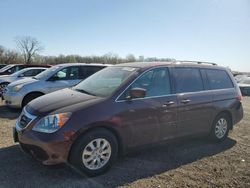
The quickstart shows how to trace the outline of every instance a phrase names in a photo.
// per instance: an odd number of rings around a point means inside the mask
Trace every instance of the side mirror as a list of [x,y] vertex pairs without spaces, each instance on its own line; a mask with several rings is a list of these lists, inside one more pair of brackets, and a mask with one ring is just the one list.
[[126,98],[129,99],[140,98],[144,98],[146,95],[146,89],[140,88],[132,88],[129,92],[129,96]]

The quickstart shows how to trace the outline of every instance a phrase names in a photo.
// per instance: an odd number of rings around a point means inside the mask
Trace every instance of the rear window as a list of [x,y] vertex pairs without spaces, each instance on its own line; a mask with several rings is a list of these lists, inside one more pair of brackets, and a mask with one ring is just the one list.
[[195,68],[188,68],[182,67],[180,68],[176,68],[174,69],[175,85],[176,89],[176,93],[195,92],[204,90],[204,88],[202,78],[199,69]]
[[234,87],[232,82],[229,76],[226,71],[222,70],[205,70],[207,75],[207,76],[211,89],[221,89],[232,88]]

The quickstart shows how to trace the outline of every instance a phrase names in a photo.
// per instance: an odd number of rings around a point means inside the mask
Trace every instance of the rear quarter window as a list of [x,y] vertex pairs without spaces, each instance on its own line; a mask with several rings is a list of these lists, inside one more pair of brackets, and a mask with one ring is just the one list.
[[223,70],[205,70],[205,71],[207,75],[208,81],[211,89],[222,89],[233,88],[234,86],[231,79],[230,78],[227,72]]

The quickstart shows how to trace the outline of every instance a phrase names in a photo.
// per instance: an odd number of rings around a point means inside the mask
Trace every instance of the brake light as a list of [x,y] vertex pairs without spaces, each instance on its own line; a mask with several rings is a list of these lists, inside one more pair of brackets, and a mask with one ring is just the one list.
[[242,99],[242,95],[241,94],[237,96],[237,100],[241,101]]
[[237,91],[237,98],[236,96],[237,100],[241,101],[242,99],[242,94],[240,88],[238,86]]

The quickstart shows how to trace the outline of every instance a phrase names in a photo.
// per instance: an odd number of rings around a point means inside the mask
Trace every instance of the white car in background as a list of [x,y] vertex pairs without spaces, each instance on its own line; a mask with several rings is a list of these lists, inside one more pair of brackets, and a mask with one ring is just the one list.
[[245,78],[241,80],[238,84],[240,88],[242,95],[246,96],[250,96],[250,77],[245,77]]
[[90,76],[96,72],[110,65],[104,64],[95,64],[73,63],[69,63],[67,64],[62,64],[56,65],[37,75],[31,78],[27,78],[14,82],[10,84],[6,87],[6,91],[3,95],[5,102],[8,107],[17,108],[22,108],[27,104],[34,99],[51,92],[70,87],[74,86],[84,79]]
[[243,80],[248,77],[248,75],[240,74],[238,75],[237,75],[234,77],[237,83],[241,82]]
[[0,95],[1,97],[7,85],[15,81],[22,79],[26,77],[31,77],[35,76],[40,73],[47,69],[48,68],[40,67],[33,67],[29,68],[26,68],[16,72],[10,75],[1,75],[0,78]]

